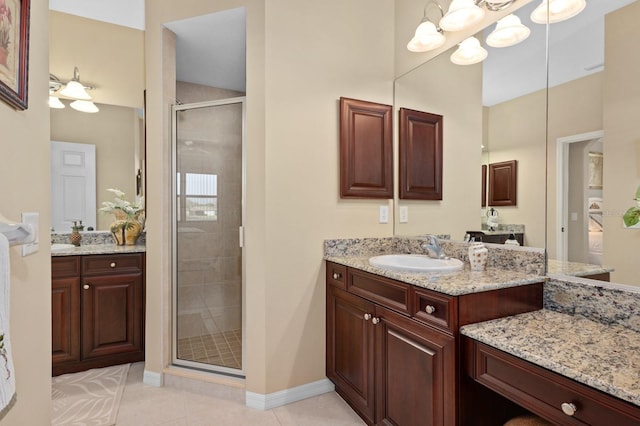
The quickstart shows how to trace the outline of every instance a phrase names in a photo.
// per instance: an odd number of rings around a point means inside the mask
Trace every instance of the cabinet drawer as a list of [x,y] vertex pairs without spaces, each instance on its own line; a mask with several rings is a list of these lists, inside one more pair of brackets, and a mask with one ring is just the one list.
[[326,267],[326,283],[338,287],[346,291],[346,268],[345,266],[329,262],[327,262]]
[[[640,408],[565,377],[481,343],[474,341],[475,368],[473,374],[475,380],[537,414],[559,425],[604,425],[631,426],[640,424]],[[573,404],[576,412],[572,415],[563,413],[563,404]]]
[[108,255],[102,255],[84,256],[82,259],[82,275],[100,275],[111,274],[134,273],[142,271],[142,254],[137,253],[135,254]]
[[80,275],[80,262],[78,256],[58,256],[56,257],[52,257],[52,278],[76,277]]
[[447,331],[453,332],[457,327],[455,319],[456,317],[456,306],[454,297],[448,296],[424,289],[420,289],[416,288],[415,290],[413,317],[419,320],[427,323],[437,328]]
[[347,290],[364,298],[405,314],[410,315],[411,300],[413,293],[410,285],[383,278],[376,275],[353,269],[349,269],[348,273]]

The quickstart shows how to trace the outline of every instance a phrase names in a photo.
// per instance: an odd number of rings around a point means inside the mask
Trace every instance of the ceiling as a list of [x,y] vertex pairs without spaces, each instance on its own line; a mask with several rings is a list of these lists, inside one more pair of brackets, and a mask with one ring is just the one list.
[[[183,81],[245,92],[245,23],[246,13],[244,7],[164,24],[176,34],[177,56],[177,79]],[[550,26],[549,85],[554,86],[602,70],[604,65],[604,14],[637,0],[588,0],[584,11],[570,20]],[[483,104],[489,106],[544,88],[547,84],[545,37],[547,27],[530,22],[529,15],[540,2],[535,0],[520,9],[517,13],[532,32],[529,38],[519,45],[501,49],[488,48],[489,56],[483,64],[484,94]],[[50,8],[54,10],[144,30],[144,0],[50,0]],[[492,30],[492,25],[485,33]]]

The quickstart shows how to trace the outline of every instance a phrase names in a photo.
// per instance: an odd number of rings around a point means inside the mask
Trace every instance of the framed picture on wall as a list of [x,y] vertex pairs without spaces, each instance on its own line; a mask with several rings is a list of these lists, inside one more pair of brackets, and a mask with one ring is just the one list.
[[599,152],[589,152],[588,156],[589,160],[589,180],[588,185],[589,189],[603,189],[603,153]]
[[28,106],[27,96],[28,90],[28,62],[29,30],[29,12],[30,0],[0,0],[0,99],[18,110],[25,110]]

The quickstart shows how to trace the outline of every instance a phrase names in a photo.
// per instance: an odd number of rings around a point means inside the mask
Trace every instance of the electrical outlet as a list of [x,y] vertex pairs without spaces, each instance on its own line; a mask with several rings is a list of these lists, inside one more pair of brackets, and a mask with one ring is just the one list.
[[26,224],[30,225],[31,229],[32,236],[31,241],[22,245],[22,255],[23,257],[37,252],[39,248],[39,213],[35,212],[31,212],[29,213],[22,213],[21,218],[22,222]]
[[379,223],[388,223],[389,219],[389,207],[387,206],[380,206],[379,209]]
[[408,206],[400,206],[399,209],[399,222],[402,223],[408,223],[409,220],[408,215]]

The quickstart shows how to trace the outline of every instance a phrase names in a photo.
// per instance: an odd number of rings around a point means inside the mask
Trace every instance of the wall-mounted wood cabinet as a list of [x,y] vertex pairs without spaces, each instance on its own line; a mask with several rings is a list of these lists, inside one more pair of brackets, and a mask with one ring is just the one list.
[[488,206],[517,206],[517,160],[512,160],[503,162],[489,164],[489,177],[488,200]]
[[400,181],[399,198],[417,200],[442,200],[443,128],[443,116],[404,108],[400,108],[399,161],[400,171],[399,169]]
[[340,198],[377,198],[388,199],[393,198],[393,152],[392,129],[392,106],[341,97],[340,103]]

